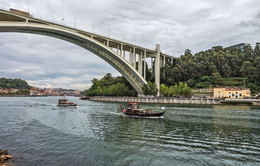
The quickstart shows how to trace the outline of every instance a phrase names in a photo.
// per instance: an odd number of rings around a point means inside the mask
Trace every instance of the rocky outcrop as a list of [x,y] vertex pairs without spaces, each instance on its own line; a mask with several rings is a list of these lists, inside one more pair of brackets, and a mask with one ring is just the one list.
[[0,163],[5,163],[14,157],[10,156],[12,155],[8,155],[8,150],[1,150],[0,148]]

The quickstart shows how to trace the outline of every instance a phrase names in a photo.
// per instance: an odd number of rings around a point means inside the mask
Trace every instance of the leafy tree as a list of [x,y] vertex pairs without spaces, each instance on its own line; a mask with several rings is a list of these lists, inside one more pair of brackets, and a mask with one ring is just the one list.
[[249,61],[245,61],[242,66],[240,70],[240,71],[244,77],[248,77],[249,76],[251,71],[250,71],[252,67],[252,63]]
[[212,75],[213,83],[219,85],[221,84],[221,75],[220,74],[216,72],[217,73],[213,73]]
[[156,96],[158,91],[157,85],[156,84],[149,81],[148,80],[148,84],[143,85],[142,89],[144,94],[145,95],[149,95]]
[[107,73],[103,78],[99,80],[95,78],[92,81],[92,86],[87,90],[86,95],[89,96],[94,96],[98,95],[103,96],[101,95],[108,96],[136,96],[137,94],[136,90],[132,87],[126,79],[122,77],[118,77],[114,78],[110,73]]
[[4,78],[0,78],[0,88],[3,89],[28,89],[29,91],[30,87],[26,81],[19,79]]
[[168,96],[169,90],[169,88],[163,84],[161,84],[160,87],[160,95],[163,96]]

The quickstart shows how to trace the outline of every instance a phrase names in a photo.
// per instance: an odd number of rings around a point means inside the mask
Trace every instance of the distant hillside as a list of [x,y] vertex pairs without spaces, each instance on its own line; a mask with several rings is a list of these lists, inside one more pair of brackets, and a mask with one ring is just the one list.
[[0,89],[30,89],[30,87],[26,81],[19,79],[4,78],[0,78]]

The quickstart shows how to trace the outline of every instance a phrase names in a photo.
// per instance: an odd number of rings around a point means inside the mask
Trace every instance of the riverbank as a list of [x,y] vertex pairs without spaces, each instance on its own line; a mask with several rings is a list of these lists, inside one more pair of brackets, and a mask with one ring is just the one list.
[[238,105],[241,104],[256,105],[260,105],[260,100],[258,99],[223,99],[203,98],[184,98],[164,97],[119,97],[99,96],[93,96],[88,98],[90,99],[88,100],[94,101],[113,102],[126,102],[124,103],[132,102],[145,103],[172,104],[201,104],[212,105],[217,104],[215,105],[222,104],[227,104],[231,103],[234,104],[234,103]]

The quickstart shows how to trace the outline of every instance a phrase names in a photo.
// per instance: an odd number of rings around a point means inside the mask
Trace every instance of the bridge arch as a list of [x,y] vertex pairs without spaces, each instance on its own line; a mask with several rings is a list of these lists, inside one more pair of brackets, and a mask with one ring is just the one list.
[[53,37],[64,40],[77,45],[84,48],[98,56],[104,60],[112,66],[125,77],[128,81],[136,90],[139,94],[143,94],[142,86],[147,83],[140,73],[131,66],[125,59],[120,56],[114,51],[105,45],[94,39],[79,32],[72,29],[65,28],[57,26],[50,24],[45,24],[34,22],[28,22],[27,18],[23,18],[26,20],[22,22],[18,21],[1,21],[0,26],[0,32],[16,32],[25,33],[38,34]]

